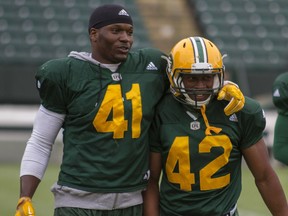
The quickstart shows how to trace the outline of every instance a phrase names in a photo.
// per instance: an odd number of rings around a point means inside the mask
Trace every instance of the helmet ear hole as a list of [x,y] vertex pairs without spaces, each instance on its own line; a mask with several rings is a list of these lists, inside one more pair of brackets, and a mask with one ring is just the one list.
[[[207,39],[202,37],[190,37],[184,39],[180,41],[173,47],[171,51],[168,59],[167,74],[169,78],[172,93],[176,99],[183,103],[199,108],[204,104],[208,104],[213,97],[217,94],[222,87],[224,79],[224,67],[221,54],[219,50],[216,45]],[[193,74],[197,75],[210,74],[215,74],[213,85],[211,88],[201,89],[186,88],[183,84],[182,77],[180,77],[184,74]],[[202,101],[197,101],[191,98],[189,95],[201,95],[205,94],[210,96],[207,97],[209,98]],[[193,98],[198,98],[194,96]]]

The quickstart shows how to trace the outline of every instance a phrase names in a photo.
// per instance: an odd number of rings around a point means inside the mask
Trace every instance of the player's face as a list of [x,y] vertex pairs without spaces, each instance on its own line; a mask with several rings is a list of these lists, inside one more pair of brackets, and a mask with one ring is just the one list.
[[[204,75],[191,75],[186,74],[182,77],[185,88],[190,89],[194,89],[195,91],[193,92],[197,92],[197,88],[199,90],[211,89],[213,86],[214,77],[215,75],[208,74]],[[203,101],[207,99],[210,95],[211,94],[201,94],[201,92],[198,92],[200,93],[188,95],[190,96],[192,100],[199,101]]]
[[118,24],[113,24],[105,26],[99,29],[91,29],[90,33],[90,37],[92,44],[92,57],[98,61],[102,63],[110,64],[119,63],[125,61],[132,46],[133,42],[133,26],[129,24],[122,23]]

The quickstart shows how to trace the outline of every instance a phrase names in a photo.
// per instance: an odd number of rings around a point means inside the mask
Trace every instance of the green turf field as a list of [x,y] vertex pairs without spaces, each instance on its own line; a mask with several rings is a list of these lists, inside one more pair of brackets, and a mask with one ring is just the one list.
[[[15,211],[15,207],[18,199],[19,189],[19,183],[18,179],[19,173],[19,165],[5,165],[1,164],[0,167],[0,171],[1,175],[0,180],[0,216],[10,216],[14,215]],[[268,211],[261,198],[256,188],[252,177],[245,165],[243,168],[243,188],[241,196],[238,203],[238,209],[241,216],[267,216],[271,215]],[[43,181],[41,183],[33,199],[35,210],[36,208],[36,216],[49,216],[53,215],[53,197],[50,191],[50,187],[54,182],[57,177],[58,167],[54,165],[50,165],[48,168]],[[280,179],[285,190],[287,197],[288,195],[288,171],[287,167],[283,168],[277,168],[276,171]]]

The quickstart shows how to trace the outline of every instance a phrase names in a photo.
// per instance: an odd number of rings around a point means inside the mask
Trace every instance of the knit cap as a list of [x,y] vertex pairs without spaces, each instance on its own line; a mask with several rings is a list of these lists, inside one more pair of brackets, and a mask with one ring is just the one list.
[[92,13],[90,17],[89,22],[88,30],[90,33],[90,29],[93,28],[99,29],[100,28],[111,24],[120,23],[124,23],[133,25],[133,22],[131,17],[127,11],[123,6],[114,4],[106,4],[96,8]]

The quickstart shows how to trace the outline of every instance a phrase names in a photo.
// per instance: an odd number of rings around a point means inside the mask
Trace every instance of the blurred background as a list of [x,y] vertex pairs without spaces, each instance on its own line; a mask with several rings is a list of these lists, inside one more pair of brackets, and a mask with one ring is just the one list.
[[[115,3],[124,5],[133,18],[134,24],[134,50],[145,47],[153,47],[158,48],[168,53],[174,44],[184,37],[195,36],[203,36],[211,40],[219,47],[222,54],[228,54],[224,61],[226,68],[226,78],[237,83],[246,95],[258,100],[262,104],[267,116],[267,126],[265,132],[265,137],[268,148],[270,149],[273,141],[273,131],[277,114],[272,102],[272,83],[278,74],[288,71],[288,4],[287,0],[113,0],[0,0],[0,168],[6,171],[5,166],[14,165],[16,182],[18,181],[19,165],[27,140],[31,132],[34,118],[39,105],[39,97],[35,85],[34,75],[38,67],[49,59],[65,57],[71,50],[91,52],[87,29],[89,16],[93,9],[102,3]],[[52,153],[51,166],[58,165],[61,158],[61,133]],[[271,153],[271,162],[274,166],[283,168],[283,165],[274,160]],[[3,185],[0,185],[0,197],[4,192]],[[6,215],[1,213],[3,207],[0,199],[0,215]],[[1,172],[0,179],[6,177],[5,173]],[[18,193],[18,185],[13,185]],[[12,201],[17,202],[17,197]]]

